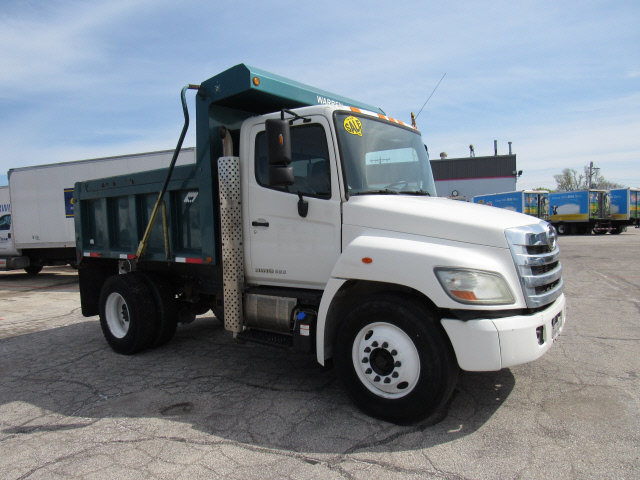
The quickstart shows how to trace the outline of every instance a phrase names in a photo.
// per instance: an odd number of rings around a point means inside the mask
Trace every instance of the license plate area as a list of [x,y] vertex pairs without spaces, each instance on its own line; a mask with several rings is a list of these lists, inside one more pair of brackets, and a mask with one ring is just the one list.
[[564,319],[563,314],[564,313],[560,312],[551,320],[552,332],[552,340],[555,340],[558,336],[562,330],[564,323]]

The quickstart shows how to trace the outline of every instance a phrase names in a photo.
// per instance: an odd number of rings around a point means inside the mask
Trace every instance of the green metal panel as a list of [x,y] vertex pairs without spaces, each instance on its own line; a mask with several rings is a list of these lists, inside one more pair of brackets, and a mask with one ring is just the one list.
[[[99,252],[104,258],[119,258],[121,254],[134,254],[142,237],[167,173],[166,169],[137,173],[76,183],[73,200],[79,205],[81,214],[76,216],[77,246],[79,251]],[[217,244],[214,238],[214,204],[212,197],[211,175],[207,168],[196,169],[194,165],[176,166],[164,198],[167,205],[171,257],[211,258],[208,264],[217,264]],[[166,261],[162,216],[158,215],[152,231],[145,260]],[[195,192],[199,193],[194,199]]]
[[[173,259],[180,256],[202,258],[204,264],[217,265],[221,263],[220,248],[217,161],[222,155],[222,145],[218,127],[223,126],[230,130],[236,149],[233,155],[238,155],[239,133],[242,122],[252,116],[288,109],[319,104],[334,104],[354,107],[384,114],[381,109],[319,89],[243,64],[239,64],[203,82],[196,97],[196,119],[197,157],[196,164],[175,167],[164,198],[168,211],[171,254]],[[99,252],[102,257],[113,258],[134,254],[144,233],[151,211],[168,173],[168,168],[77,183],[74,192],[74,200],[81,214],[75,216],[78,252],[88,251]],[[154,225],[145,260],[166,261],[161,215]],[[197,201],[189,201],[197,192]]]
[[110,244],[110,248],[119,250],[128,251],[135,250],[137,246],[134,242],[134,238],[135,224],[132,220],[131,212],[135,201],[135,196],[128,195],[118,196],[107,199],[108,209],[108,215],[111,222],[110,230],[112,234]]
[[175,227],[172,232],[174,239],[174,244],[176,249],[187,254],[198,254],[202,248],[202,238],[200,226],[201,220],[201,211],[202,199],[198,200],[199,196],[199,189],[184,189],[173,192],[171,196],[173,209],[172,216],[175,220]]
[[[239,64],[203,82],[199,93],[217,105],[255,114],[264,114],[284,109],[323,104],[334,104],[354,107],[384,114],[384,111],[374,106],[332,93],[250,66]],[[258,80],[257,85],[254,79]]]

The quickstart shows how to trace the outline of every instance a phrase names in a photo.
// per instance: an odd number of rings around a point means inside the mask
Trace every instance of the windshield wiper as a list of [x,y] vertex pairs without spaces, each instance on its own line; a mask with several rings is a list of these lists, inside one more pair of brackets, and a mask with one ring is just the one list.
[[428,191],[424,190],[420,189],[422,190],[408,191],[402,191],[398,192],[401,194],[414,195],[422,195],[431,196],[431,195]]
[[360,195],[379,194],[392,194],[396,195],[400,193],[400,192],[395,190],[389,189],[383,189],[379,190],[373,190],[361,191],[354,193],[350,194],[353,195]]

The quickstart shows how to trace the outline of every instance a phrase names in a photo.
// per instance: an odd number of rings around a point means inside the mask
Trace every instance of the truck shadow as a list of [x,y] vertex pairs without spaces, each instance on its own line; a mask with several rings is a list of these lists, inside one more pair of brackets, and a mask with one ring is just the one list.
[[[366,416],[354,406],[340,387],[333,370],[320,368],[313,357],[251,344],[237,345],[213,316],[179,328],[175,338],[165,347],[132,356],[117,355],[106,345],[96,318],[60,328],[0,340],[0,409],[12,402],[24,402],[38,409],[25,408],[34,416],[18,415],[19,421],[4,422],[3,435],[56,432],[61,429],[86,428],[111,428],[98,420],[117,418],[138,425],[137,419],[156,419],[161,426],[151,433],[159,438],[193,436],[192,428],[205,434],[212,444],[239,443],[254,447],[309,453],[343,454],[357,452],[419,449],[450,442],[473,433],[486,423],[507,398],[514,387],[515,379],[510,370],[488,373],[463,373],[453,396],[443,411],[424,421],[410,426],[397,426]],[[61,423],[58,415],[68,417]],[[56,414],[43,416],[43,411]]]
[[13,291],[46,290],[54,290],[60,292],[78,292],[79,290],[77,271],[69,267],[45,267],[42,272],[36,275],[31,275],[22,270],[4,271],[0,273],[0,285],[3,290]]

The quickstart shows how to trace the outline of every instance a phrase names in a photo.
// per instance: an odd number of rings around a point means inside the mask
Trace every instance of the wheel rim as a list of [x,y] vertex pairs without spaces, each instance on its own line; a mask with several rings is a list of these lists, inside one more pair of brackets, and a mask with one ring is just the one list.
[[122,338],[127,334],[130,324],[130,316],[128,307],[126,302],[122,296],[118,293],[114,292],[108,296],[105,306],[105,314],[108,327],[113,336],[117,338]]
[[419,354],[412,340],[403,330],[392,324],[379,322],[370,324],[361,329],[354,341],[352,349],[352,359],[355,370],[362,383],[373,393],[384,398],[400,398],[406,396],[416,387],[420,374],[420,359]]

